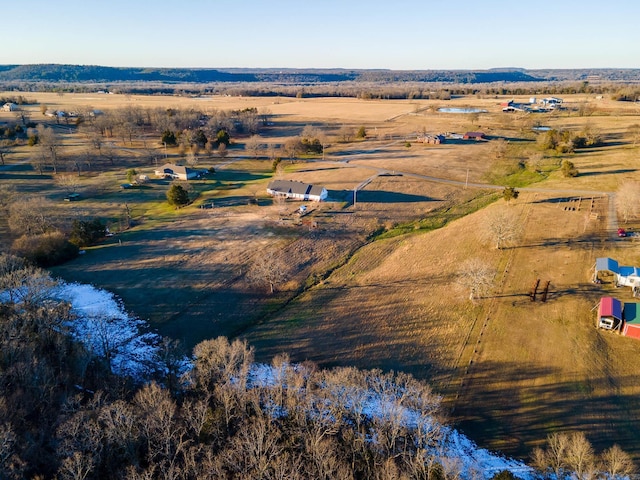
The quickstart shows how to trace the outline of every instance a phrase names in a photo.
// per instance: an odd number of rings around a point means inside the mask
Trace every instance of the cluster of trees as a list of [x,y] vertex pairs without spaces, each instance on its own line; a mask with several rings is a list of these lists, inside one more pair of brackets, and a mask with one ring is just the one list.
[[596,147],[602,145],[603,139],[599,133],[588,127],[579,132],[575,132],[570,130],[559,130],[553,129],[546,132],[538,138],[538,145],[545,150],[553,150],[559,154],[571,153],[580,148]]
[[[263,479],[346,478],[445,480],[461,478],[462,461],[439,450],[444,433],[439,399],[426,384],[405,374],[342,368],[322,371],[310,363],[292,364],[286,355],[275,356],[269,368],[255,368],[252,349],[243,341],[220,338],[204,341],[194,348],[190,368],[185,373],[183,354],[174,342],[165,342],[145,384],[111,373],[108,362],[72,339],[67,330],[75,317],[70,305],[49,296],[55,283],[47,274],[10,255],[0,255],[0,312],[0,470],[2,478],[115,479],[189,479],[248,478]],[[547,447],[535,450],[533,460],[540,473],[555,472],[558,479],[568,477],[570,469],[585,478],[588,472],[612,479],[634,471],[628,455],[616,446],[603,452],[599,463],[583,436],[550,436]],[[516,478],[503,471],[494,478]]]
[[9,228],[14,238],[11,247],[11,251],[35,265],[46,267],[60,264],[77,256],[80,247],[90,246],[101,240],[106,232],[106,228],[101,219],[74,218],[58,214],[51,202],[41,197],[28,197],[18,196],[15,190],[8,185],[3,185],[0,189],[0,214],[6,217]]
[[559,480],[568,478],[587,479],[600,479],[627,478],[636,471],[630,456],[617,445],[611,447],[603,451],[600,455],[596,455],[590,442],[582,432],[563,433],[565,432],[551,434],[547,437],[546,446],[534,449],[532,456],[532,464],[539,472],[548,477],[552,475]]

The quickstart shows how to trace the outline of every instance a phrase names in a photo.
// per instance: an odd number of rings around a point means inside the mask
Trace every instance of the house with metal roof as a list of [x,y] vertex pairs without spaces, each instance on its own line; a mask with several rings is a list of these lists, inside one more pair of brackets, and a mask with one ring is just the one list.
[[187,180],[197,178],[200,173],[199,171],[183,166],[176,165],[172,164],[166,164],[154,170],[155,175],[159,177],[170,178],[174,179]]
[[605,275],[613,276],[613,281],[617,287],[624,286],[631,287],[634,295],[637,295],[640,290],[640,268],[632,266],[620,266],[616,260],[606,257],[601,257],[596,259],[594,275],[594,282],[599,282]]
[[323,186],[309,184],[302,182],[290,180],[275,180],[270,182],[267,188],[267,193],[273,196],[279,196],[292,199],[304,201],[325,201],[328,195],[328,191]]

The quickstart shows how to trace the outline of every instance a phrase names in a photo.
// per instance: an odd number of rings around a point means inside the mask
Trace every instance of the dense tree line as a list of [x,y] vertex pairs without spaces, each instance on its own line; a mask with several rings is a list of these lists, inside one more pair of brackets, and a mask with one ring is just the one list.
[[[407,375],[345,368],[322,370],[309,363],[293,365],[285,354],[275,357],[270,366],[257,367],[253,362],[253,350],[245,342],[221,337],[197,344],[191,356],[191,368],[184,370],[184,357],[174,343],[165,341],[145,381],[113,375],[107,359],[84,347],[67,333],[76,316],[70,305],[51,296],[55,282],[44,272],[11,255],[0,255],[0,477],[10,479],[34,478],[81,479],[219,479],[224,478],[269,479],[457,479],[464,473],[461,461],[439,450],[444,432],[439,398],[427,385]],[[534,450],[533,461],[541,474],[555,474],[559,480],[577,472],[578,478],[619,478],[634,471],[629,457],[617,445],[596,456],[584,435],[551,435],[544,448]],[[516,478],[503,471],[494,478]]]

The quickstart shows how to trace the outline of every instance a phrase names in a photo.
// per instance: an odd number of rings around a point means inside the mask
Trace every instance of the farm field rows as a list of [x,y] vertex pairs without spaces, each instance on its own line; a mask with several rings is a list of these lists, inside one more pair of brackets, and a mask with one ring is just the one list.
[[[313,206],[306,218],[297,217],[295,201],[279,205],[264,193],[273,175],[270,160],[253,158],[241,147],[247,136],[238,138],[227,158],[203,157],[199,165],[217,167],[214,175],[191,183],[198,195],[193,204],[177,211],[166,206],[167,181],[154,179],[143,189],[119,190],[127,167],[152,176],[155,164],[140,156],[149,138],[126,142],[112,139],[120,153],[119,163],[81,176],[84,199],[72,205],[61,201],[63,194],[50,171],[41,176],[29,165],[30,147],[18,147],[0,172],[0,183],[16,185],[22,196],[41,194],[57,204],[63,215],[101,215],[115,221],[127,204],[135,223],[71,262],[52,269],[65,280],[91,283],[116,293],[131,311],[150,322],[151,327],[191,348],[200,340],[221,335],[246,337],[261,362],[285,351],[293,361],[311,360],[324,367],[343,365],[406,371],[430,382],[441,395],[454,423],[483,446],[524,457],[553,430],[585,431],[598,449],[617,443],[640,459],[639,406],[640,342],[596,330],[593,307],[604,292],[630,301],[629,291],[590,283],[595,257],[610,256],[625,264],[640,264],[639,243],[633,238],[615,239],[610,194],[626,181],[638,181],[637,151],[626,130],[640,119],[636,106],[581,96],[567,98],[567,105],[590,103],[594,114],[556,113],[533,118],[501,113],[498,98],[461,98],[448,101],[370,101],[350,99],[193,98],[30,93],[25,95],[56,109],[89,105],[102,111],[126,106],[218,109],[269,108],[271,125],[260,132],[265,143],[281,144],[310,123],[336,135],[344,125],[367,127],[366,141],[331,141],[323,157],[283,162],[281,177],[324,185],[331,201]],[[558,159],[546,154],[536,175],[539,183],[519,186],[522,177],[494,151],[499,139],[507,139],[514,163],[529,161],[538,136],[530,130],[533,120],[558,128],[598,130],[605,139],[601,147],[583,149],[570,156],[581,174],[565,179],[557,168],[546,168]],[[491,212],[503,208],[516,213],[522,225],[521,238],[499,251],[483,233]],[[485,297],[472,302],[460,279],[466,260],[481,257],[494,271],[493,286]],[[287,271],[273,296],[247,281],[247,274],[261,256],[274,254]],[[418,132],[461,132],[480,129],[490,136],[487,142],[452,141],[439,146],[415,143]],[[472,185],[514,181],[521,194],[507,206],[497,190]],[[67,153],[79,151],[86,139],[74,129],[59,126]],[[475,106],[489,111],[475,118],[436,111],[442,106]],[[528,294],[534,280],[550,281],[548,300],[532,302]],[[3,245],[8,249],[9,230],[4,218],[0,223]],[[28,106],[33,120],[41,120],[38,106]],[[171,149],[168,160],[179,161],[185,156]],[[153,139],[159,160],[168,153]],[[392,236],[394,229],[404,225],[404,235]],[[428,218],[441,228],[423,227]],[[209,199],[216,208],[198,208]],[[0,121],[10,121],[12,116],[4,113]],[[456,208],[469,214],[453,215]]]

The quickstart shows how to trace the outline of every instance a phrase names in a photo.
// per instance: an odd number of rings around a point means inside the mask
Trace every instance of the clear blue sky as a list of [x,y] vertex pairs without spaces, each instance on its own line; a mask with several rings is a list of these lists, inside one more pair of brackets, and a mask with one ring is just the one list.
[[3,2],[0,35],[0,64],[59,63],[116,66],[183,67],[379,68],[409,70],[418,69],[483,69],[496,67],[551,68],[640,68],[640,2],[636,0],[540,0],[533,2],[514,0],[455,1],[433,0],[364,1],[360,0],[225,0],[114,0],[99,2],[92,0],[13,0]]

